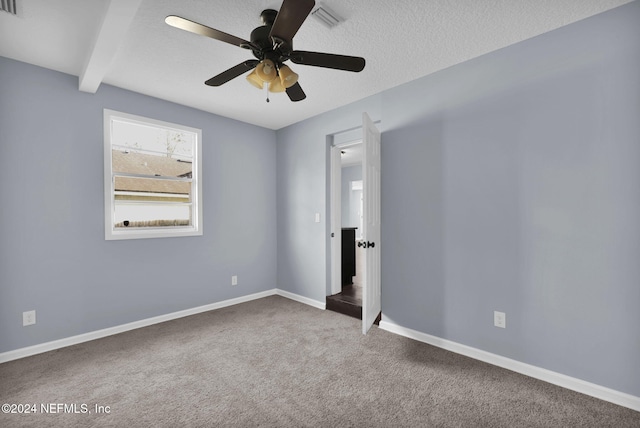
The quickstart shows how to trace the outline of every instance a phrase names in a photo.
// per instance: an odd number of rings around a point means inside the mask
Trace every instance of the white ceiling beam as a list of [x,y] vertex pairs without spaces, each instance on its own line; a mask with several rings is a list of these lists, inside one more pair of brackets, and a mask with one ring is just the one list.
[[106,10],[102,24],[97,34],[89,55],[82,71],[79,77],[79,90],[84,92],[95,93],[100,85],[127,32],[130,25],[134,18],[142,0],[111,0]]

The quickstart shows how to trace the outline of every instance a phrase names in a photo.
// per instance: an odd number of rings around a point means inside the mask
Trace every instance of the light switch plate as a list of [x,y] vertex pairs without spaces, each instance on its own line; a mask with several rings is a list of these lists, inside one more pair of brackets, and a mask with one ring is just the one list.
[[502,328],[506,328],[506,314],[503,312],[494,311],[494,326]]

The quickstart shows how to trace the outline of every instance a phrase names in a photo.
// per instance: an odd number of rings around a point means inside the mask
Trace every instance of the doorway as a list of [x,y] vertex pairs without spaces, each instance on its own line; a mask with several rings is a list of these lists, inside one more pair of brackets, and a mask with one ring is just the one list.
[[[356,276],[354,260],[351,266],[346,266],[347,257],[355,258],[355,254],[362,248],[362,288],[360,309],[363,334],[367,334],[372,325],[379,323],[381,315],[381,279],[380,275],[381,263],[380,241],[381,215],[380,193],[381,175],[381,133],[366,112],[362,114],[361,167],[362,193],[362,239],[357,241],[356,248],[355,231],[357,227],[346,228],[342,226],[342,207],[342,198],[341,193],[342,173],[341,156],[347,154],[344,148],[350,146],[346,144],[341,146],[335,143],[331,148],[331,241],[332,293],[327,302],[327,309],[334,307],[332,300],[337,300],[341,303],[345,303],[342,283],[336,281],[343,281],[346,289],[348,285],[354,286],[352,278]],[[348,300],[357,301],[355,290]],[[354,270],[345,272],[345,268]]]
[[337,144],[332,149],[332,200],[332,260],[334,264],[331,295],[326,297],[326,309],[357,318],[362,319],[363,276],[365,259],[363,248],[356,246],[362,239],[363,213],[362,140],[356,140]]

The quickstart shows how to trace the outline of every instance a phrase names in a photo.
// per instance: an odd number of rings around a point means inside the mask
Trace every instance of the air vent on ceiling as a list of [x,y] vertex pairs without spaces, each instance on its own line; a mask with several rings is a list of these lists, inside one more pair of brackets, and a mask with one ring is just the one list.
[[0,0],[0,10],[16,15],[17,14],[16,5],[16,0]]
[[334,27],[339,24],[342,20],[337,14],[329,9],[325,6],[320,6],[312,12],[312,16],[317,19],[325,25],[330,28]]

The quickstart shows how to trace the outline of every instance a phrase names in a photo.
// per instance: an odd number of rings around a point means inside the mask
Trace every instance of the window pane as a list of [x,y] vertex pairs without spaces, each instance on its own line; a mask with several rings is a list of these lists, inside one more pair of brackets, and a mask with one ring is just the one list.
[[157,179],[115,176],[115,194],[114,221],[115,227],[147,227],[186,226],[191,225],[191,182],[166,179]]
[[196,134],[187,131],[148,125],[122,120],[114,119],[112,123],[112,171],[117,172],[124,172],[138,174],[168,176],[186,176],[192,173],[191,165],[193,161],[196,138]]

